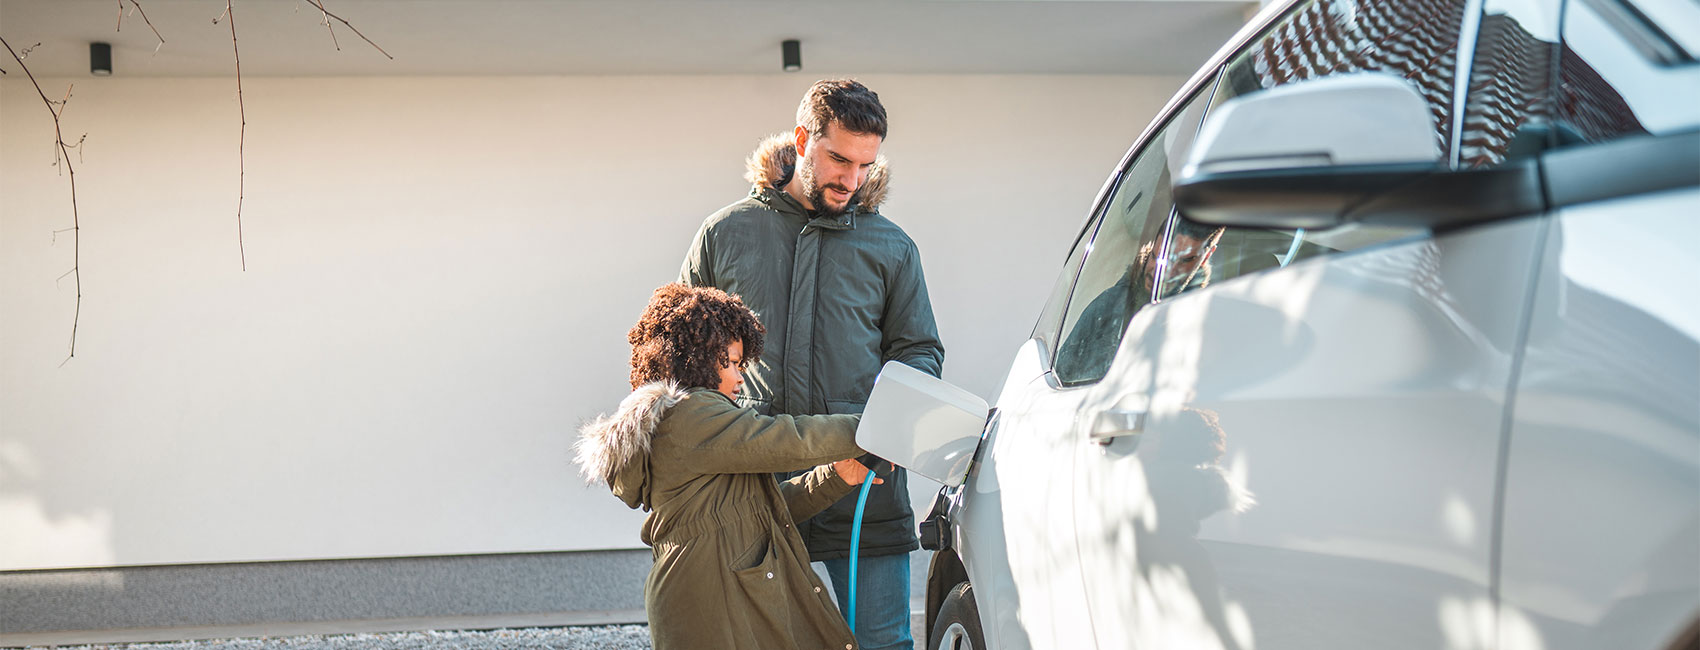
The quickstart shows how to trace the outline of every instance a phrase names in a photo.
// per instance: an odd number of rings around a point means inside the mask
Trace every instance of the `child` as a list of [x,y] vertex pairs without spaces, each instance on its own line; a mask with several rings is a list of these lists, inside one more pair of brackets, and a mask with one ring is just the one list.
[[[852,459],[864,453],[853,441],[858,415],[764,416],[732,402],[743,381],[740,370],[760,357],[765,329],[738,297],[713,289],[670,284],[658,289],[627,339],[632,346],[631,381],[634,390],[611,416],[602,416],[582,428],[576,458],[588,480],[607,484],[629,507],[649,510],[640,538],[653,549],[654,564],[645,585],[645,603],[654,648],[854,648],[854,637],[808,562],[808,554],[794,526],[851,492],[867,475],[867,469]],[[816,466],[813,471],[781,484],[772,474]]]

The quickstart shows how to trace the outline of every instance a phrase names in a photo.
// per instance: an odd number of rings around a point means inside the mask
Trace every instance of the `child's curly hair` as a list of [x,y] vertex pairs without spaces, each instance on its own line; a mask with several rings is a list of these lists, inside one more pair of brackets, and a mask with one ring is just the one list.
[[627,337],[632,349],[630,381],[633,388],[657,381],[672,380],[685,387],[716,387],[719,383],[719,371],[728,361],[728,347],[735,341],[743,341],[743,360],[748,363],[761,358],[765,329],[756,315],[736,296],[717,289],[673,283],[657,288],[636,325],[629,332]]

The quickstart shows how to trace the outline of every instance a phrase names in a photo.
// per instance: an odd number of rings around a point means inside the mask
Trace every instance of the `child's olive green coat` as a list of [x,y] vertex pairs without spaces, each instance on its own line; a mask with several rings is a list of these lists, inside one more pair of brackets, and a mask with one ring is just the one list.
[[[650,511],[640,535],[653,549],[654,563],[645,587],[645,600],[654,648],[787,648],[840,650],[856,647],[851,633],[814,570],[793,522],[811,516],[853,490],[826,463],[862,455],[854,440],[857,416],[762,416],[713,390],[656,383],[640,387],[622,402],[618,411],[584,426],[578,446],[578,463],[591,480],[605,483],[629,506]],[[772,474],[816,466],[814,470],[782,484]]]

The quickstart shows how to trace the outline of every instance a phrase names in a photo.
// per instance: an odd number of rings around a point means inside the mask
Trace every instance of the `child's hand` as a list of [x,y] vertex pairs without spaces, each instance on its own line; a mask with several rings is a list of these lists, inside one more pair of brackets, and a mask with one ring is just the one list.
[[[855,459],[846,459],[832,463],[834,471],[848,484],[853,486],[861,484],[869,474],[868,469]],[[884,480],[876,475],[873,480],[873,484],[883,484]]]

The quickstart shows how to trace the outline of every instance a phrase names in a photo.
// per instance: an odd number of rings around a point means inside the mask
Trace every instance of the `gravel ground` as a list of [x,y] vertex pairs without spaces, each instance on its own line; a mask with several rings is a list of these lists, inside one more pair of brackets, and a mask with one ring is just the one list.
[[514,649],[537,650],[646,650],[651,647],[647,626],[640,625],[507,629],[483,631],[436,631],[341,635],[316,635],[292,637],[227,639],[177,642],[100,645],[56,646],[62,650],[362,650],[370,649],[403,650],[425,649],[436,650],[503,650]]

